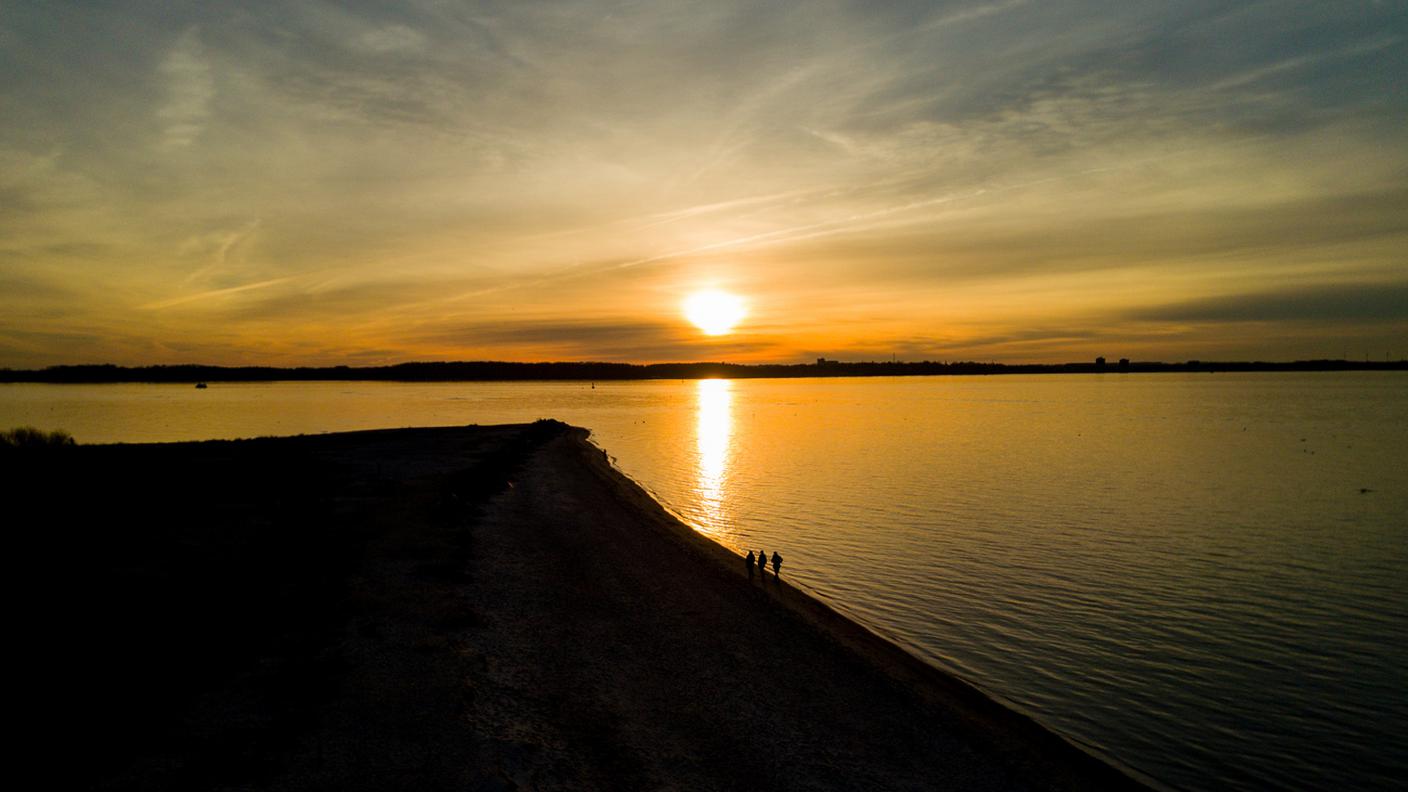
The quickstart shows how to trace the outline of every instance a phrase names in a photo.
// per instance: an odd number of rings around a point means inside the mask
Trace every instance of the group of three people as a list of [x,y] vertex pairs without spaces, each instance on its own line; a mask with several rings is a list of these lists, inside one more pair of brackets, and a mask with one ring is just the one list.
[[[750,550],[745,558],[745,562],[750,580],[753,575],[753,567],[756,561],[759,572],[765,576],[768,559],[766,552],[759,550],[755,556],[754,551]],[[781,555],[778,552],[774,551],[771,558],[771,562],[773,567],[774,575],[780,577],[780,569],[783,560]]]

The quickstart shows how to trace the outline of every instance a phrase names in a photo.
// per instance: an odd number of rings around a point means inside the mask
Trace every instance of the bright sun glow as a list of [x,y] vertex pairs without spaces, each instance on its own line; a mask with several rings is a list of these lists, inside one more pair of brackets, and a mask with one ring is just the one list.
[[721,335],[733,329],[743,317],[745,313],[743,300],[737,296],[720,291],[706,291],[696,293],[687,298],[684,303],[685,316],[708,335]]

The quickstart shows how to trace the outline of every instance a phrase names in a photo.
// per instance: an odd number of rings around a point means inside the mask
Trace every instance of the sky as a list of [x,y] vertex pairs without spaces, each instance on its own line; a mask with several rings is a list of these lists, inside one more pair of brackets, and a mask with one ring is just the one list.
[[[374,365],[416,360],[536,360],[796,362],[825,358],[1060,362],[1091,359],[1214,360],[1408,357],[1408,1],[1230,2],[1111,0],[956,2],[533,2],[17,2],[0,4],[0,367],[69,364]],[[681,303],[706,288],[738,294],[748,313],[731,333],[707,336],[683,317]]]

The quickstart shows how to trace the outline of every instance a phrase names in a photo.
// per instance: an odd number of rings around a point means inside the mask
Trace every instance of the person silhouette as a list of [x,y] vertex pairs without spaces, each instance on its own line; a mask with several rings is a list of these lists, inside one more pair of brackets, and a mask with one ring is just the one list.
[[757,557],[758,565],[762,580],[766,581],[766,571],[767,559],[765,551],[760,550]]
[[754,565],[755,557],[753,551],[749,550],[744,563],[746,564],[748,577],[751,583],[754,576]]
[[780,570],[783,560],[782,556],[776,551],[772,555],[771,560],[775,577],[780,578]]

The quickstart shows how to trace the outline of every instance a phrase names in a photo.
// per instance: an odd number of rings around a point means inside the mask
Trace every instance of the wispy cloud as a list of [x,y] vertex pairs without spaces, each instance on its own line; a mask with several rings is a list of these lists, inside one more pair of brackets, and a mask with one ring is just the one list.
[[145,304],[140,307],[144,310],[160,310],[182,305],[210,300],[267,288],[291,281],[295,278],[290,276],[219,289],[209,290]]
[[1309,68],[1317,64],[1328,61],[1341,60],[1375,53],[1403,42],[1403,37],[1395,35],[1381,35],[1335,50],[1302,55],[1255,67],[1243,72],[1226,77],[1209,86],[1211,90],[1224,90],[1241,87],[1279,75]]
[[164,148],[177,148],[189,146],[200,136],[210,115],[210,105],[215,93],[214,79],[197,27],[190,27],[180,35],[156,70],[164,82],[166,101],[157,111],[157,117],[164,125],[160,141]]
[[437,329],[430,332],[406,335],[397,339],[414,346],[429,345],[441,348],[486,348],[507,350],[512,359],[539,359],[664,362],[668,361],[736,359],[740,356],[753,357],[778,350],[776,340],[756,336],[719,342],[687,332],[677,324],[611,319],[566,321],[547,319],[467,323]]
[[404,25],[392,24],[365,31],[355,38],[353,42],[354,46],[365,51],[378,54],[418,52],[423,49],[427,41],[425,35]]
[[232,254],[255,234],[261,222],[256,219],[235,228],[217,231],[192,236],[182,243],[178,251],[180,255],[190,255],[199,257],[203,262],[182,280],[183,285],[189,285],[227,268],[232,264]]

